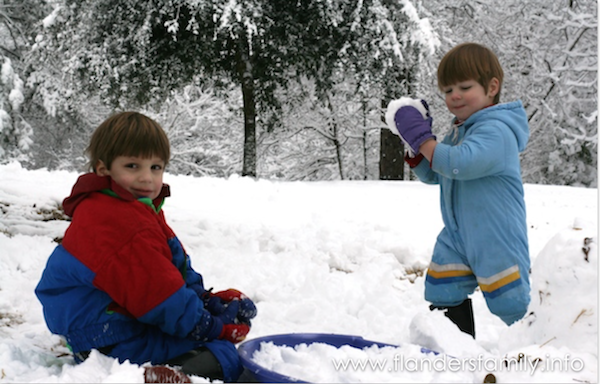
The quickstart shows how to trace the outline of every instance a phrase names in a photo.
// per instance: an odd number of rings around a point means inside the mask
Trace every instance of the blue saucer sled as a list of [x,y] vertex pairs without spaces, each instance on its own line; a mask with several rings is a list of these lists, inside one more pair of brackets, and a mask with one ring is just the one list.
[[[300,344],[325,343],[338,348],[346,345],[361,349],[375,345],[379,347],[399,347],[395,345],[366,340],[359,336],[335,334],[309,333],[291,333],[287,334],[271,335],[253,339],[244,342],[238,346],[238,351],[245,369],[243,376],[240,380],[267,383],[305,383],[305,381],[284,375],[278,373],[265,368],[252,361],[252,357],[255,351],[259,351],[261,343],[266,342],[271,342],[277,346],[283,346],[294,347]],[[422,353],[437,353],[422,347]]]

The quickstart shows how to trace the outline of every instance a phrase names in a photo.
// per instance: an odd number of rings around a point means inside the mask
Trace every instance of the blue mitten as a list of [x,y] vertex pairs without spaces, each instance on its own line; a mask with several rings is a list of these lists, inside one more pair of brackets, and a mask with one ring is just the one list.
[[222,300],[219,298],[214,296],[210,296],[204,300],[205,302],[205,307],[211,314],[215,315],[219,315],[223,313],[227,307],[227,303]]
[[208,311],[204,311],[199,322],[194,327],[188,335],[188,338],[193,340],[207,342],[219,338],[223,335],[225,326],[228,325],[235,324],[237,314],[239,310],[239,302],[233,302],[228,305],[220,315],[215,316],[211,315]]
[[238,322],[250,324],[250,320],[255,317],[257,313],[257,309],[255,305],[251,299],[241,292],[235,289],[227,289],[227,290],[214,293],[211,293],[211,299],[218,298],[227,303],[236,301],[240,303],[239,310],[237,316]]
[[257,309],[255,305],[252,300],[246,297],[240,301],[240,308],[237,317],[240,322],[250,324],[250,320],[255,317],[257,313]]
[[198,283],[187,286],[191,289],[195,291],[198,296],[204,303],[204,307],[213,315],[219,315],[223,313],[226,307],[225,302],[220,298],[211,293],[212,289],[206,290],[201,284]]
[[237,315],[239,311],[239,302],[230,302],[223,307],[225,307],[222,313],[213,317],[220,319],[223,324],[235,324]]
[[250,330],[250,324],[240,324],[238,320],[240,308],[240,301],[232,301],[224,305],[226,310],[220,315],[216,316],[223,324],[222,330],[219,335],[218,338],[234,343],[239,343],[245,339]]
[[412,157],[418,154],[420,146],[427,140],[436,138],[432,132],[432,118],[429,113],[429,108],[427,103],[422,100],[403,97],[397,100],[393,100],[389,103],[386,115],[386,122],[390,130],[399,136],[402,140],[409,148],[409,155]]

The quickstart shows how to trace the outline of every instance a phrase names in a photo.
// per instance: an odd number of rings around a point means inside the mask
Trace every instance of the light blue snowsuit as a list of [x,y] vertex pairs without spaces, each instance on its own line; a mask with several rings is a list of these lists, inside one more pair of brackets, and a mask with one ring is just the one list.
[[488,107],[475,113],[448,135],[436,146],[431,164],[425,159],[413,169],[421,181],[430,184],[440,184],[441,211],[445,227],[438,236],[425,282],[425,299],[436,306],[454,306],[460,304],[479,284],[490,310],[509,325],[525,316],[530,299],[529,273],[530,265],[523,186],[521,176],[519,153],[525,149],[529,136],[528,118],[520,100]]

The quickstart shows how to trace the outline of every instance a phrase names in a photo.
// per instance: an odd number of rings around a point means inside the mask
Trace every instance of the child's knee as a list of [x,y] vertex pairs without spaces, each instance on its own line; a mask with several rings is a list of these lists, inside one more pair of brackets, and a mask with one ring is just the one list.
[[510,325],[524,317],[527,312],[530,300],[529,294],[522,294],[520,295],[508,295],[505,297],[499,296],[495,298],[486,298],[487,305],[491,312],[497,316],[508,325]]
[[216,358],[220,364],[223,371],[224,379],[225,382],[232,382],[237,380],[243,371],[243,368],[239,354],[234,344],[224,340],[215,340],[205,344],[205,346]]
[[183,373],[207,378],[211,380],[224,380],[224,374],[221,364],[213,353],[205,347],[202,347],[188,352],[167,362],[168,365],[173,365],[180,366]]
[[435,306],[449,307],[458,305],[464,301],[469,295],[473,293],[477,286],[476,278],[465,279],[461,281],[457,281],[446,283],[437,281],[434,279],[430,279],[428,275],[425,282],[425,300],[431,303]]

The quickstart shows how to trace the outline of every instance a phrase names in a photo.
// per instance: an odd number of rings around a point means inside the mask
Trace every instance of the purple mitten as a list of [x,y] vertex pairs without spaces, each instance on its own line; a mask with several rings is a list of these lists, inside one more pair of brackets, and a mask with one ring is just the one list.
[[386,121],[390,130],[398,135],[409,148],[409,155],[412,157],[418,154],[420,146],[426,141],[430,139],[436,139],[431,130],[432,120],[427,103],[424,100],[414,99],[404,97],[390,102],[386,115]]

